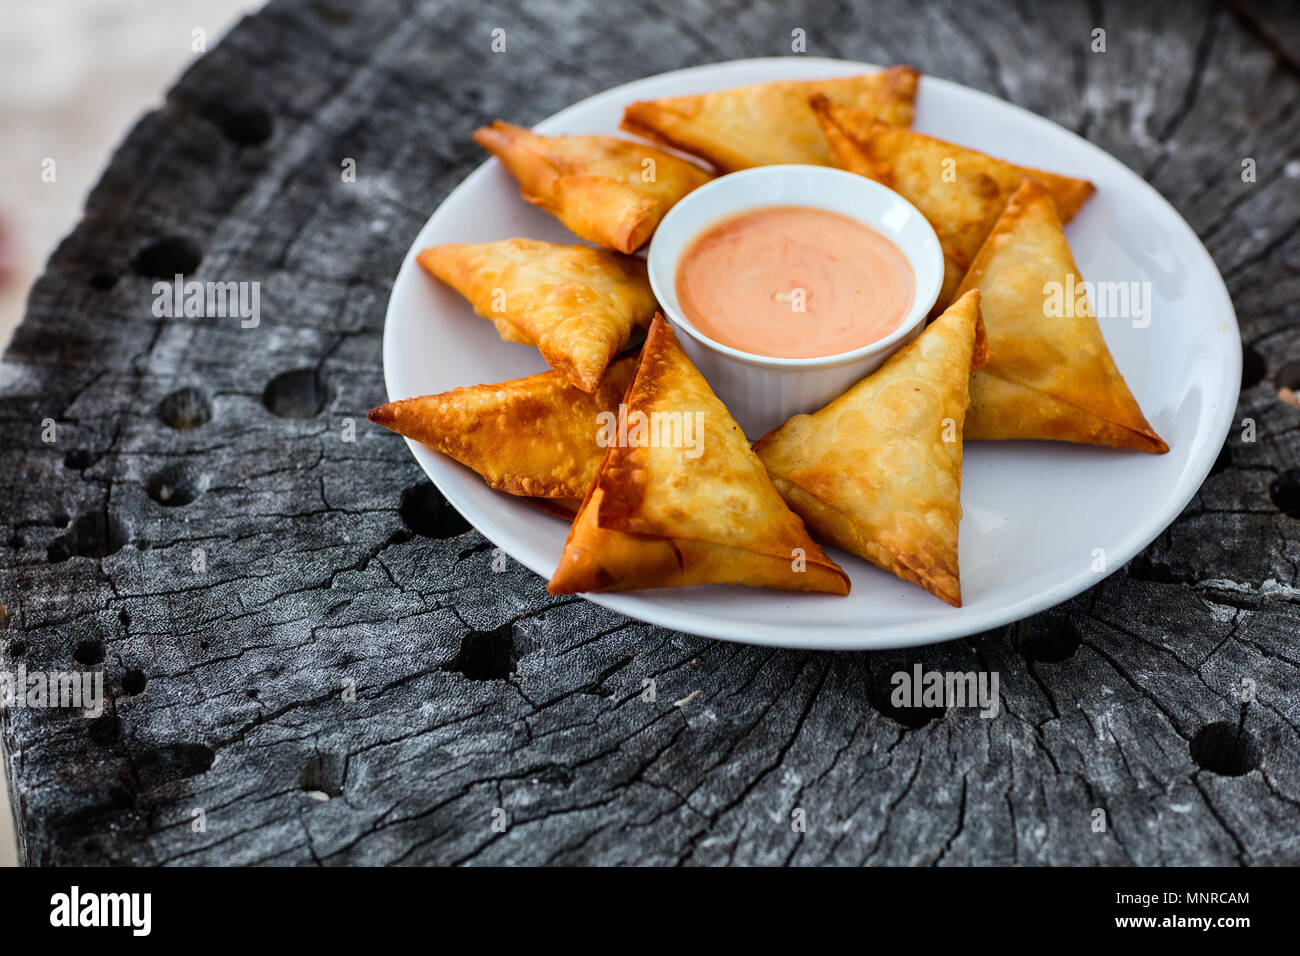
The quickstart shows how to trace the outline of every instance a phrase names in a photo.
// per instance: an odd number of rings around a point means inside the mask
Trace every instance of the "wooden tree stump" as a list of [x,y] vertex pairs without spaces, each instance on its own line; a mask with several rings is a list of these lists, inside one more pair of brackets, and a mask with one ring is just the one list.
[[[1299,410],[1279,400],[1278,387],[1300,384],[1300,112],[1300,23],[1268,5],[935,4],[896,0],[871,5],[557,2],[545,3],[272,2],[203,57],[123,141],[76,229],[53,255],[0,369],[0,587],[3,669],[103,668],[112,705],[100,719],[16,706],[3,713],[3,738],[24,860],[37,864],[306,863],[1300,863]],[[529,124],[582,97],[644,75],[709,61],[788,53],[794,28],[806,29],[808,54],[911,64],[1020,104],[1079,132],[1149,178],[1205,239],[1232,291],[1249,347],[1238,418],[1256,422],[1255,442],[1234,430],[1212,475],[1183,515],[1141,556],[1078,599],[1010,627],[920,651],[856,654],[795,653],[713,642],[633,622],[580,599],[548,597],[541,579],[515,564],[492,574],[493,549],[430,486],[400,440],[363,420],[384,397],[379,346],[389,285],[413,235],[447,192],[483,158],[469,133],[491,116]],[[919,662],[927,669],[998,671],[1003,712],[895,710],[888,701],[889,675]],[[199,280],[260,282],[262,321],[154,317],[152,283],[180,272]],[[492,29],[506,30],[507,52],[491,53]],[[1093,28],[1106,29],[1106,53],[1090,50]],[[1257,182],[1242,182],[1242,159],[1255,159]],[[340,181],[344,160],[356,160],[356,183]]]

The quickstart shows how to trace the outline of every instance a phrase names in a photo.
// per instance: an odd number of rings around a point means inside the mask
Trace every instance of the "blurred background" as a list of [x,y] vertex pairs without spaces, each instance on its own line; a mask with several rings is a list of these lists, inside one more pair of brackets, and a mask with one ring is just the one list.
[[[263,0],[4,0],[0,28],[0,347],[7,343],[22,314],[27,294],[48,255],[77,222],[86,197],[104,169],[114,149],[141,114],[161,104],[165,92],[190,62],[212,47],[244,15],[260,6]],[[0,790],[0,866],[17,864],[7,782]],[[42,177],[53,159],[54,182]]]
[[[4,0],[0,39],[0,223],[0,345],[6,344],[21,316],[28,290],[50,252],[78,221],[84,201],[118,143],[141,113],[160,104],[167,88],[191,61],[202,54],[194,46],[213,47],[241,16],[261,5],[262,0]],[[54,159],[55,182],[43,182],[42,171]]]

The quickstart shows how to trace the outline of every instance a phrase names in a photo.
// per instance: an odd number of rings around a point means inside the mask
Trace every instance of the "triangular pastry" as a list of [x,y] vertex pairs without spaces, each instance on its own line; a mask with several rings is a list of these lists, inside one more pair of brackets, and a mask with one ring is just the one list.
[[638,365],[634,355],[613,361],[595,393],[579,391],[554,370],[506,382],[463,387],[447,392],[388,403],[371,410],[368,419],[449,456],[480,474],[490,487],[516,495],[559,500],[557,507],[568,508],[588,494],[605,451],[597,442],[599,416],[603,413],[615,414]]
[[800,519],[786,506],[731,415],[687,357],[661,315],[657,316],[646,339],[637,375],[627,395],[617,436],[613,433],[593,487],[574,522],[549,590],[554,594],[726,583],[847,594],[849,579],[808,535]]
[[496,156],[519,183],[524,198],[554,215],[578,237],[629,255],[646,243],[666,212],[687,194],[713,177],[699,166],[646,144],[606,136],[590,135],[544,136],[499,120],[474,132],[473,140]]
[[479,315],[492,320],[505,340],[536,345],[546,362],[584,392],[595,390],[609,361],[627,344],[635,328],[648,326],[656,307],[643,260],[581,245],[563,245],[522,238],[475,244],[446,244],[425,249],[417,255],[418,264],[465,296]]
[[[1105,342],[1049,194],[1035,180],[1027,178],[1011,198],[958,290],[980,289],[989,346],[989,363],[971,377],[971,405],[965,431],[967,439],[1053,439],[1164,453],[1169,448],[1149,424],[1117,368]],[[1053,290],[1060,293],[1053,306]]]
[[625,108],[622,129],[704,158],[721,171],[730,172],[756,166],[793,163],[831,166],[834,160],[807,101],[817,93],[837,103],[864,111],[884,122],[907,127],[911,123],[919,73],[909,66],[895,66],[875,73],[823,80],[774,82],[739,87],[701,94],[636,102]]
[[1090,182],[1050,172],[1020,167],[971,149],[878,121],[873,115],[844,107],[822,96],[811,103],[839,167],[864,175],[894,190],[918,208],[934,228],[945,257],[945,275],[936,310],[941,311],[955,296],[956,289],[1007,201],[1026,175],[1040,181],[1056,203],[1061,220],[1067,223],[1095,190]]
[[795,416],[755,444],[755,449],[784,498],[817,537],[832,542],[921,587],[954,606],[961,606],[958,548],[963,427],[971,368],[984,360],[978,291],[959,298],[915,339],[889,358],[879,369],[818,412]]

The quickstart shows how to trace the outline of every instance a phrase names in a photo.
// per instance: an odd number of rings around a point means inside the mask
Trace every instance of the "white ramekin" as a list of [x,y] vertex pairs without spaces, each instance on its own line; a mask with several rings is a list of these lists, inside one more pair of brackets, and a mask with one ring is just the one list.
[[[941,289],[944,259],[936,234],[920,212],[899,195],[862,175],[811,165],[777,165],[749,169],[721,177],[690,193],[667,213],[655,233],[648,252],[649,277],[655,294],[685,350],[752,441],[796,415],[817,410],[884,363],[887,357],[918,334]],[[775,205],[807,206],[832,211],[856,219],[890,238],[909,260],[916,280],[912,306],[897,330],[879,341],[852,351],[826,357],[793,359],[755,355],[714,341],[696,330],[681,312],[676,293],[677,261],[694,238],[720,220],[751,209]]]

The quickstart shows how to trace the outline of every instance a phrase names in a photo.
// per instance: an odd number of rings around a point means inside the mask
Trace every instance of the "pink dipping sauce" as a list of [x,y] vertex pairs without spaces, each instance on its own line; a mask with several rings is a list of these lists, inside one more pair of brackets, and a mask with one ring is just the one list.
[[870,345],[896,330],[911,308],[915,287],[914,273],[906,257],[887,237],[854,219],[827,210],[798,206],[774,206],[756,209],[727,218],[706,230],[689,245],[678,262],[675,284],[680,310],[700,333],[718,342],[752,354],[785,358],[810,358],[836,355]]

